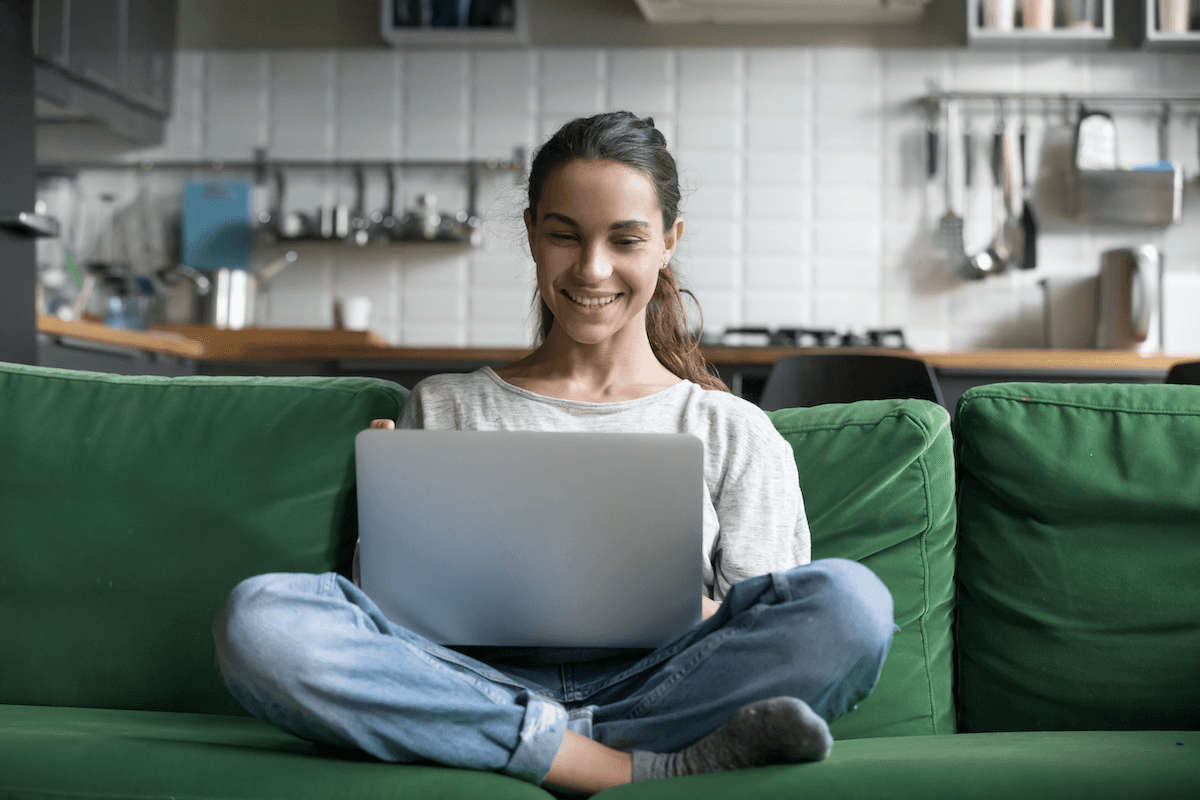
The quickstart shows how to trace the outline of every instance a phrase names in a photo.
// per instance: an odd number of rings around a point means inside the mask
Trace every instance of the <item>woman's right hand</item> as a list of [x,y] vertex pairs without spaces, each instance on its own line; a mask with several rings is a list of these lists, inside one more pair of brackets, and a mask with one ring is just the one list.
[[370,423],[369,428],[374,429],[384,429],[391,430],[395,428],[395,421],[388,419],[375,419]]

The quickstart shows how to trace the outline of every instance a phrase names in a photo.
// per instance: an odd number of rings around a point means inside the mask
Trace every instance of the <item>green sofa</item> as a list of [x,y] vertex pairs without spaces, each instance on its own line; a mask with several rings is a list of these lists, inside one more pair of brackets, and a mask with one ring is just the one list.
[[[838,741],[825,762],[628,785],[608,791],[613,798],[1196,798],[1200,785],[1200,389],[1182,386],[1002,384],[970,390],[958,405],[953,436],[947,412],[925,401],[876,401],[774,412],[771,419],[794,448],[814,537],[813,558],[841,556],[869,564],[894,594],[898,632],[875,693],[831,726]],[[260,572],[348,570],[356,533],[352,436],[373,418],[398,416],[406,390],[385,381],[363,378],[153,378],[0,365],[0,561],[8,574],[0,591],[0,799],[303,800],[307,798],[546,798],[546,790],[502,775],[423,765],[394,765],[325,752],[245,715],[225,690],[213,666],[212,615],[238,580]]]

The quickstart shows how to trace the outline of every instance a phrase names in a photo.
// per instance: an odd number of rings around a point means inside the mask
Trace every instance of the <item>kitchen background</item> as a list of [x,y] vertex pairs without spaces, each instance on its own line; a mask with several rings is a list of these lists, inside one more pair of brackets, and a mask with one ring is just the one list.
[[[1076,222],[1068,200],[1076,104],[1009,102],[1003,114],[1011,132],[1026,121],[1038,222],[1038,268],[973,282],[948,267],[936,233],[947,203],[941,171],[931,179],[925,168],[926,113],[918,101],[933,91],[1195,93],[1200,89],[1200,52],[1068,52],[916,47],[834,46],[639,47],[194,49],[175,54],[173,108],[162,147],[120,153],[52,129],[39,134],[39,162],[107,157],[119,161],[216,159],[249,160],[257,147],[278,159],[512,159],[517,147],[527,154],[568,118],[619,108],[654,117],[677,158],[685,186],[685,236],[676,260],[683,280],[698,294],[709,332],[742,325],[847,329],[900,328],[917,351],[1045,346],[1042,278],[1096,274],[1103,250],[1152,243],[1165,255],[1166,352],[1200,353],[1200,121],[1195,104],[1171,115],[1168,156],[1185,170],[1183,223],[1163,228],[1100,227]],[[261,298],[258,325],[329,328],[338,298],[370,297],[371,328],[398,345],[519,346],[531,342],[532,269],[521,223],[523,174],[484,170],[479,183],[483,244],[255,243],[250,260],[259,267],[294,249],[299,258],[275,278]],[[63,238],[38,242],[39,269],[60,269],[69,248],[77,261],[124,260],[144,276],[178,259],[178,225],[185,179],[230,179],[232,174],[93,171],[68,179],[43,179],[38,196],[65,225]],[[996,108],[988,103],[961,109],[977,145],[973,192],[959,186],[961,149],[951,149],[952,203],[966,217],[966,250],[982,249],[994,231],[986,143],[996,123]],[[1116,120],[1121,167],[1159,159],[1158,105],[1103,105]],[[467,207],[467,187],[460,171],[413,169],[399,173],[396,208],[411,209],[424,194],[451,214]],[[331,170],[289,173],[284,211],[354,204],[353,174]],[[366,171],[366,210],[385,206],[383,173]],[[269,210],[273,195],[270,180],[254,189],[255,212]]]

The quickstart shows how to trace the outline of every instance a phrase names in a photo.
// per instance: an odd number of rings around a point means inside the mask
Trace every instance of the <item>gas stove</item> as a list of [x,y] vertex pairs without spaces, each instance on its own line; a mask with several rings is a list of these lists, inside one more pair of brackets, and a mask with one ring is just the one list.
[[727,329],[711,343],[717,346],[744,347],[784,347],[807,348],[862,347],[903,349],[907,347],[902,329],[884,329],[846,330],[795,328],[738,327]]

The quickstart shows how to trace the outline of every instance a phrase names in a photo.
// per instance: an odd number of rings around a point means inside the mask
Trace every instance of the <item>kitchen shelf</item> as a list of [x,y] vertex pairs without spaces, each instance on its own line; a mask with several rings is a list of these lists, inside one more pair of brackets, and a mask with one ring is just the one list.
[[[477,218],[477,196],[481,174],[487,172],[510,172],[523,173],[525,166],[525,148],[516,147],[510,159],[422,160],[386,160],[364,159],[342,160],[299,159],[270,159],[262,148],[256,149],[251,160],[231,160],[219,159],[197,160],[77,161],[40,163],[37,167],[39,178],[74,176],[83,171],[166,172],[200,173],[210,175],[249,175],[260,186],[273,175],[282,187],[282,173],[298,171],[353,172],[360,174],[366,170],[380,170],[391,174],[398,170],[451,170],[464,172],[468,191],[466,219]],[[394,244],[450,245],[473,246],[478,243],[476,238],[451,238],[440,235],[434,238],[399,237],[389,240]],[[345,238],[310,236],[297,238],[278,237],[278,244],[297,244],[334,243],[340,246],[346,244]],[[268,236],[268,241],[274,241],[274,237]]]
[[[1200,49],[1200,29],[1197,29],[1197,17],[1194,12],[1191,18],[1191,27],[1186,32],[1166,32],[1160,30],[1158,15],[1158,0],[1143,0],[1145,31],[1144,46],[1149,49],[1171,50]],[[1193,0],[1194,6],[1198,0]]]
[[[983,10],[984,0],[967,0],[967,32],[968,44],[972,46],[1016,49],[1102,49],[1107,47],[1114,37],[1113,16],[1113,0],[1102,0],[1097,5],[1100,16],[1099,25],[1087,26],[1069,26],[1057,25],[1049,30],[1023,27],[1015,25],[1010,30],[983,26]],[[1018,0],[1014,4],[1014,14],[1019,15],[1023,4]]]

